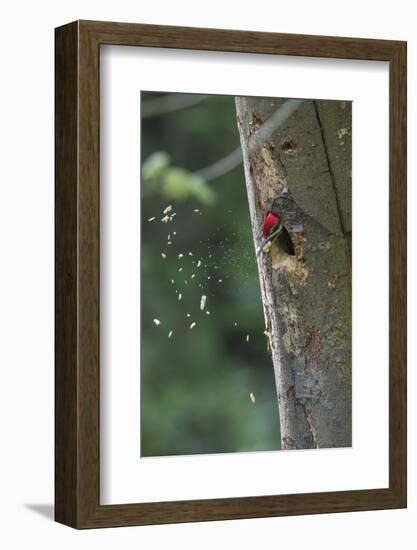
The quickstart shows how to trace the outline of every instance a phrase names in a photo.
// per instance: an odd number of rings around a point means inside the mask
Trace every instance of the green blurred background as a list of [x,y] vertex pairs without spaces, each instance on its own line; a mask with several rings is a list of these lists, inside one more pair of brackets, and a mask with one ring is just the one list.
[[[152,456],[264,450],[280,449],[279,421],[272,361],[266,349],[265,328],[242,164],[236,161],[240,148],[233,97],[141,92],[142,173],[141,328],[141,456]],[[207,295],[205,310],[200,309],[201,295]],[[214,164],[226,157],[225,166]],[[165,215],[169,216],[167,223],[161,222]],[[169,205],[173,209],[163,214]]]

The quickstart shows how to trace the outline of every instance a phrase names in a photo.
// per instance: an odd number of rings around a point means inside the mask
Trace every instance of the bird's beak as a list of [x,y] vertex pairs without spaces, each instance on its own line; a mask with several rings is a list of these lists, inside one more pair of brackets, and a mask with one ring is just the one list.
[[266,244],[276,238],[282,231],[284,226],[280,222],[278,226],[267,238],[263,237],[260,241],[258,247],[256,251],[256,256],[257,256],[263,251]]
[[267,239],[263,237],[260,241],[257,248],[256,252],[256,256],[260,256],[259,255],[262,251],[265,246],[268,242],[269,239]]

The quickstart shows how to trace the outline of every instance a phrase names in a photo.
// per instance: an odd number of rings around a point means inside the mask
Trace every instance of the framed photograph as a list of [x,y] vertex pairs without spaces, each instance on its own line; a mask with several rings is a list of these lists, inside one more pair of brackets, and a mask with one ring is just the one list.
[[398,508],[406,507],[406,42],[84,21],[77,21],[56,29],[56,520],[75,529]]

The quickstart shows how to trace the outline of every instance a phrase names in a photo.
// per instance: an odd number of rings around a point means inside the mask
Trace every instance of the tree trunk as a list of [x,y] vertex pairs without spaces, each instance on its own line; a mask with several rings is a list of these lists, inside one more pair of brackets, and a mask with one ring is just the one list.
[[286,197],[281,214],[294,245],[296,255],[288,256],[275,240],[268,252],[259,254],[258,265],[268,341],[274,367],[281,427],[281,445],[283,449],[351,447],[351,218],[351,106],[349,102],[307,100],[274,131],[265,133],[265,121],[275,120],[278,109],[285,104],[283,99],[236,97],[236,109],[244,162],[247,189],[254,239],[257,243],[262,222],[267,212],[266,203],[284,192]]

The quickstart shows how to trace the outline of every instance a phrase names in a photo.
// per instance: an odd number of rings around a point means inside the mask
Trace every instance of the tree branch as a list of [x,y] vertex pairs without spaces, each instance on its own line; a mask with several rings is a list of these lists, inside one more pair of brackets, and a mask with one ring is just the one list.
[[264,142],[271,137],[274,132],[300,107],[304,100],[299,100],[291,99],[284,102],[283,105],[272,114],[257,131],[250,136],[249,141],[249,150],[251,153],[260,147],[261,147]]
[[223,158],[210,165],[195,172],[194,175],[198,176],[202,178],[206,181],[210,181],[219,177],[227,173],[240,164],[243,160],[241,147],[239,147],[233,151]]
[[[252,152],[258,148],[274,133],[301,104],[304,100],[287,100],[251,137],[249,144],[249,151]],[[240,164],[243,159],[241,146],[233,151],[223,158],[210,165],[195,172],[195,175],[201,177],[206,181],[210,181],[219,177],[227,173]]]
[[159,97],[151,100],[147,100],[142,103],[141,110],[142,118],[148,118],[158,116],[190,107],[198,104],[204,101],[209,96],[205,95],[198,95],[174,93]]

